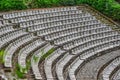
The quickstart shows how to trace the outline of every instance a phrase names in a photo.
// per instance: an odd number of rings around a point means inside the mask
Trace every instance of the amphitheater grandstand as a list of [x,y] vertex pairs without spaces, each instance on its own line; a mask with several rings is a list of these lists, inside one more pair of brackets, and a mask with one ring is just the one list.
[[35,9],[16,11],[12,11],[8,12],[0,13],[0,60],[0,80],[120,80],[120,26],[116,23],[91,7],[87,5],[79,5],[81,6],[76,6],[60,7],[40,9]]

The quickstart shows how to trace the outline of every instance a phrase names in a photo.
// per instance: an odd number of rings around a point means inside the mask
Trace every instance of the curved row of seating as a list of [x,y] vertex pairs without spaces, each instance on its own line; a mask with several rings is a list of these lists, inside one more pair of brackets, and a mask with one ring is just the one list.
[[18,29],[20,30],[15,30],[11,32],[9,32],[5,34],[0,36],[0,48],[12,40],[24,35],[27,34],[26,29]]
[[[73,77],[71,78],[75,78],[73,80],[75,79],[80,80],[80,79],[83,80],[104,80],[102,78],[98,78],[98,74],[101,69],[101,67],[104,67],[102,66],[107,64],[106,63],[112,60],[113,60],[120,55],[120,53],[119,55],[120,50],[116,50],[114,51],[110,51],[106,52],[106,51],[102,53],[104,55],[100,55],[102,54],[100,53],[97,54],[101,56],[95,56],[90,59],[89,57],[87,61],[87,59],[83,59],[79,58],[78,62],[79,60],[79,62],[83,60],[84,60],[84,62],[80,64],[78,65],[80,65],[78,69],[77,68],[75,72],[74,73],[74,74],[71,72],[72,75],[70,77],[73,75]],[[77,66],[72,65],[75,67]],[[74,62],[75,63],[78,61]],[[69,69],[68,71],[70,71]]]
[[[120,41],[116,43],[113,43],[113,45],[110,45],[109,43],[108,44],[102,44],[102,45],[100,45],[94,48],[93,48],[93,50],[91,49],[86,51],[85,53],[82,54],[82,57],[81,57],[82,59],[87,59],[88,57],[90,57],[100,52],[115,47],[115,46],[120,46],[120,44],[119,45]],[[55,71],[60,75],[58,77],[60,77],[60,78],[58,78],[59,80],[63,80],[64,78],[62,78],[63,76],[61,78],[60,73],[58,73],[58,71],[60,72],[61,71],[61,75],[64,73],[62,72],[63,71],[63,69],[61,69],[62,68],[62,66],[64,67],[65,64],[74,56],[72,55],[69,56],[69,55],[67,55],[65,56],[65,59],[64,59],[64,57],[61,59],[62,61],[60,61],[62,65],[61,67],[59,61],[57,62],[59,64],[59,66],[56,65],[56,67],[58,68],[58,70]],[[79,66],[75,65],[75,67],[78,67],[76,68],[77,69]],[[86,47],[85,48],[83,48],[83,52],[85,50]],[[79,52],[78,53],[81,53],[82,52],[82,50]],[[80,50],[81,48],[79,48]],[[89,52],[91,52],[90,54]],[[66,60],[64,61],[64,60]],[[62,63],[62,62],[64,62]],[[89,48],[88,49],[89,49]],[[92,51],[93,51],[93,52]],[[76,63],[77,63],[77,62]],[[79,65],[79,64],[78,64]],[[60,68],[60,69],[59,69]],[[75,79],[74,80],[75,80]]]
[[6,26],[2,26],[0,29],[0,35],[2,35],[9,32],[14,30],[12,25],[8,25]]
[[[106,50],[108,45],[108,48],[113,48],[111,47],[119,46],[118,42],[119,44],[119,42],[118,40],[115,44],[117,45],[112,46],[109,47],[110,44],[109,41],[106,47],[104,44],[101,48],[101,46],[97,46],[100,47],[101,49],[104,48],[105,46]],[[108,41],[110,40],[111,42],[111,39],[108,39]],[[117,40],[119,37],[118,35]],[[115,43],[111,44],[113,45]],[[63,64],[65,63],[61,64],[64,66]],[[105,40],[105,39],[104,38],[104,40]],[[105,43],[105,42],[104,41],[104,43]],[[101,50],[101,51],[102,51],[103,50]],[[68,58],[67,57],[67,59],[68,59]],[[64,62],[64,61],[63,60],[63,62]],[[58,62],[58,64],[59,64],[59,63]],[[61,67],[60,66],[60,68],[61,68]],[[59,71],[59,70],[58,69],[58,71]],[[61,69],[61,71],[62,71],[62,70]],[[60,78],[61,78],[61,77],[60,76]]]
[[115,80],[119,80],[120,78],[120,70],[118,70],[115,74],[112,79]]
[[54,60],[59,56],[65,52],[66,51],[60,50],[62,49],[58,49],[56,50],[50,55],[45,59],[44,67],[46,76],[47,78],[47,80],[51,80],[55,78],[53,76],[52,73],[52,65]]
[[[104,51],[120,46],[120,33],[116,31],[115,31],[111,28],[116,25],[110,25],[103,22],[96,17],[97,15],[87,11],[87,9],[83,10],[84,9],[78,9],[78,5],[74,7],[66,7],[56,8],[44,9],[26,10],[16,12],[12,12],[6,13],[2,15],[3,20],[2,24],[3,24],[0,28],[0,49],[3,48],[5,49],[4,58],[4,67],[8,67],[12,68],[16,65],[13,65],[13,61],[17,58],[15,64],[19,64],[21,68],[20,72],[24,72],[22,68],[26,68],[27,64],[28,56],[30,56],[30,60],[31,64],[30,65],[35,79],[42,80],[45,78],[48,80],[56,80],[54,79],[63,80],[77,80],[76,75],[78,72],[79,67],[89,58]],[[58,47],[55,50],[52,54],[48,54],[49,50],[50,50],[55,47]],[[43,66],[43,70],[45,74],[42,74],[39,68]],[[42,60],[43,64],[43,65],[39,67],[39,65]],[[4,24],[3,25],[4,20],[9,21]],[[42,56],[46,57],[43,60]],[[47,54],[47,57],[43,56]],[[25,71],[26,75],[28,71]],[[18,26],[15,28],[13,27]]]
[[34,74],[36,79],[42,79],[42,77],[39,71],[38,65],[40,64],[38,64],[40,60],[42,57],[42,55],[46,54],[52,47],[53,49],[53,46],[49,44],[47,44],[41,48],[37,51],[35,52],[31,59],[31,64],[33,72],[33,74]]
[[60,12],[60,11],[64,12],[65,11],[76,10],[76,8],[77,6],[73,7],[66,7],[56,8],[42,9],[34,10],[30,10],[24,11],[16,12],[5,14],[3,16],[4,19],[8,19],[20,17],[33,15],[40,14],[42,14],[54,12],[55,13],[56,12]]
[[83,60],[78,57],[79,58],[76,58],[72,64],[71,64],[69,68],[70,68],[69,73],[70,80],[76,80],[75,73],[75,72],[80,65],[85,61]]
[[109,78],[111,73],[116,67],[120,65],[120,57],[117,58],[113,61],[103,70],[102,74],[103,80],[111,80]]
[[20,50],[18,54],[18,61],[19,65],[23,68],[26,68],[26,59],[30,52],[36,48],[42,46],[40,45],[44,44],[44,41],[40,40],[42,39],[37,39],[39,40],[34,41],[31,43],[27,45]]
[[34,38],[36,37],[32,34],[27,34],[23,36],[24,37],[19,38],[15,41],[14,42],[9,44],[7,48],[5,49],[4,60],[5,62],[4,63],[5,67],[12,67],[12,57],[15,51],[23,44],[24,44],[29,41],[33,39]]

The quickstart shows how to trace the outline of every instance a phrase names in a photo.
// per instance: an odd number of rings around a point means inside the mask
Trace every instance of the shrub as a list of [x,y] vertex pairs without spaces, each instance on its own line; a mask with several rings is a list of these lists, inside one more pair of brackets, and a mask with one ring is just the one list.
[[120,20],[120,4],[118,3],[114,0],[77,0],[77,4],[87,4],[93,7],[101,12],[109,17],[113,18],[115,20]]
[[59,4],[65,6],[70,6],[75,5],[75,0],[59,0]]
[[48,7],[59,6],[59,5],[58,1],[60,0],[37,0],[34,2],[36,6],[40,8],[43,7]]
[[18,10],[25,9],[27,7],[23,4],[22,0],[0,0],[0,11],[1,11],[5,10],[3,11],[14,10]]

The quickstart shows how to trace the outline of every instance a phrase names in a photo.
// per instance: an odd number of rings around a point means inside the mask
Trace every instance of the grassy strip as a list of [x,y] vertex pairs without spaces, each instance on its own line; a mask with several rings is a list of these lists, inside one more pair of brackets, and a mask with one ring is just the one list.
[[[33,59],[36,64],[37,60],[38,62],[39,56],[35,55],[34,54]],[[45,54],[44,53],[44,49],[43,49],[40,51],[41,55]]]
[[34,55],[33,58],[34,62],[37,62],[39,58],[38,56]]
[[22,68],[19,64],[16,64],[15,73],[17,75],[18,79],[21,79],[25,77],[25,73],[30,69],[30,63],[31,65],[30,60],[27,60],[26,64],[26,68]]
[[21,72],[21,66],[18,64],[16,64],[15,73],[16,74],[18,79],[20,78],[24,78],[24,74],[25,73]]
[[[25,73],[30,69],[30,65],[31,64],[30,61],[27,61],[27,63],[26,63],[26,68],[22,68],[19,64],[16,64],[15,73],[17,75],[18,79],[21,79],[25,77]],[[41,57],[41,60],[43,60],[55,51],[55,48],[52,48],[46,54],[44,54],[44,50],[41,50],[42,53],[41,53],[42,57]],[[36,63],[38,60],[39,57],[38,56],[35,56],[33,58]],[[44,55],[43,55],[44,54]]]
[[4,50],[0,50],[0,62],[1,64],[5,62],[4,61],[3,57],[5,53],[5,51]]
[[41,60],[43,60],[55,51],[55,48],[51,48],[48,52],[43,55],[42,54]]

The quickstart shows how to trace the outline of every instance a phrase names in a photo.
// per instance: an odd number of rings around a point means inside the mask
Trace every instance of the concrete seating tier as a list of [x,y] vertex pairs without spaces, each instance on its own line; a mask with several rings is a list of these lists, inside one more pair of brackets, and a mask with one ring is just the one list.
[[2,35],[11,31],[14,31],[12,24],[11,26],[7,25],[8,26],[4,26],[0,27],[0,35]]
[[[89,56],[89,54],[85,55],[80,57],[79,60],[85,60],[84,61],[84,62],[78,65],[81,65],[78,67],[79,68],[75,70],[72,78],[74,80],[78,79],[76,80],[85,80],[83,79],[88,80],[99,80],[97,79],[102,80],[104,80],[102,78],[98,78],[98,74],[102,72],[100,71],[104,69],[100,69],[104,66],[102,65],[107,65],[108,62],[115,59],[117,57],[118,57],[120,50],[113,49],[115,50],[111,51],[108,51],[108,50],[104,52],[100,53],[99,53],[95,56],[87,58],[89,57],[86,57],[86,60],[85,58],[83,59],[81,58],[85,56]],[[70,68],[71,70],[71,65]],[[70,71],[69,69],[68,72]],[[71,77],[70,75],[69,77]]]
[[103,80],[110,80],[110,77],[109,79],[110,75],[115,68],[120,65],[120,57],[119,57],[117,58],[113,61],[104,69],[102,73],[103,75],[102,74]]
[[67,54],[61,59],[57,62],[56,67],[56,73],[59,80],[64,80],[63,74],[63,70],[64,66],[74,55],[70,55],[69,53],[65,53]]
[[[83,48],[80,48],[76,47],[79,49],[75,50],[77,51],[72,54],[79,53],[79,54],[82,53],[83,51],[87,51],[85,52],[81,55],[80,54],[80,58],[83,60],[84,58],[84,60],[90,57],[91,56],[92,56],[102,51],[104,51],[111,48],[118,46],[120,46],[120,41],[116,41],[115,43],[115,41],[111,41],[111,38],[109,42],[109,39],[108,42],[104,42],[101,44],[100,42],[97,46],[97,44],[92,45],[89,47],[87,47],[87,46],[82,49]],[[59,80],[63,80],[64,79],[63,76],[63,69],[66,63],[71,59],[73,59],[71,58],[75,56],[74,55],[66,54],[62,59],[57,62],[56,67],[56,72]],[[78,63],[78,67],[76,63],[75,68],[76,66],[75,70],[76,69],[80,66],[79,65]],[[82,47],[81,45],[80,47]]]
[[[30,56],[31,68],[33,76],[34,74],[34,79],[42,80],[45,78],[48,80],[56,80],[54,79],[63,80],[77,80],[76,75],[77,71],[82,64],[89,58],[103,51],[105,51],[120,46],[120,33],[114,30],[113,31],[113,27],[117,25],[113,23],[109,24],[103,21],[105,19],[102,15],[99,19],[100,14],[95,14],[89,11],[90,9],[92,12],[92,9],[84,6],[78,7],[80,6],[72,6],[70,7],[61,7],[45,9],[38,9],[28,10],[7,12],[1,15],[0,26],[0,49],[1,49],[5,50],[4,59],[4,66],[7,67],[14,68],[13,62],[13,58],[17,58],[17,62],[20,66],[22,68],[26,68],[27,62],[28,57]],[[45,59],[41,59],[44,54],[45,56],[48,51],[52,49],[52,48],[56,48],[54,52],[51,55],[47,54],[47,56]],[[40,70],[41,70],[41,66],[39,67],[41,60],[43,65],[42,67],[45,74],[42,74]],[[25,77],[25,78],[29,76],[27,72],[29,71],[25,71],[26,76]],[[20,69],[21,72],[23,72],[23,69]],[[110,23],[109,19],[107,21]],[[104,80],[104,75],[103,78]]]
[[69,74],[70,80],[76,80],[75,73],[75,72],[79,66],[83,63],[84,60],[83,60],[78,57],[78,59],[77,57],[75,61],[74,59],[74,61],[69,68],[70,68]]
[[9,46],[5,49],[4,60],[5,62],[4,63],[5,67],[12,67],[12,57],[15,51],[23,44],[33,39],[34,38],[36,37],[32,34],[26,34],[26,35],[16,40],[12,43],[8,45]]
[[45,43],[45,42],[40,39],[39,39],[35,41],[34,41],[31,43],[27,45],[20,50],[18,54],[18,61],[19,65],[23,68],[26,68],[26,58],[29,54],[30,52],[36,48],[41,46],[41,45]]
[[19,37],[28,33],[26,31],[25,29],[20,29],[18,30],[17,30],[7,33],[6,34],[1,36],[0,39],[0,48],[4,45],[10,41]]
[[54,78],[52,74],[52,62],[59,56],[63,53],[66,52],[61,50],[62,49],[57,49],[57,50],[53,52],[50,56],[45,59],[44,67],[46,76],[47,78],[47,80],[53,80]]
[[[53,48],[53,46],[49,44],[46,45],[38,50],[38,51],[35,52],[31,59],[31,64],[33,72],[34,76],[35,74],[35,79],[42,79],[42,77],[38,67],[38,64],[42,57],[41,56],[45,54],[47,52],[52,48]],[[35,59],[36,58],[38,59]]]
[[76,10],[78,8],[74,7],[62,7],[64,8],[60,8],[46,9],[42,9],[38,10],[40,9],[36,10],[30,11],[32,10],[18,12],[8,13],[9,14],[5,13],[7,14],[3,14],[3,18],[5,19],[18,18],[16,17],[27,16],[39,14],[42,14],[54,12],[58,12],[63,11],[64,12],[65,11]]
[[120,70],[118,70],[114,75],[112,79],[115,80],[119,80],[120,78]]

